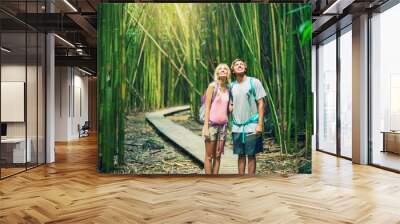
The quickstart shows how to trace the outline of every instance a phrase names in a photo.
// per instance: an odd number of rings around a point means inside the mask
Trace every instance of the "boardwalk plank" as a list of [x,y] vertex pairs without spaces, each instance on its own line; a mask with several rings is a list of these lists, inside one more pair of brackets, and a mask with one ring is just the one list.
[[[205,147],[203,138],[197,135],[188,129],[168,119],[167,115],[186,110],[191,108],[188,106],[179,106],[152,112],[145,114],[146,118],[159,132],[188,153],[200,162],[204,164],[205,152]],[[237,174],[237,156],[233,154],[232,148],[226,147],[225,150],[225,154],[221,158],[220,174]]]

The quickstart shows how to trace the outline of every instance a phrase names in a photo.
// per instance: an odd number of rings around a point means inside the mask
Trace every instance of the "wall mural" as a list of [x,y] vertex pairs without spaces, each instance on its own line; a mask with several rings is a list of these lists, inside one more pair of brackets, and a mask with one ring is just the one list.
[[103,3],[98,6],[98,172],[124,174],[244,174],[253,175],[311,173],[311,139],[313,128],[313,102],[311,90],[311,43],[312,25],[310,4],[244,3]]

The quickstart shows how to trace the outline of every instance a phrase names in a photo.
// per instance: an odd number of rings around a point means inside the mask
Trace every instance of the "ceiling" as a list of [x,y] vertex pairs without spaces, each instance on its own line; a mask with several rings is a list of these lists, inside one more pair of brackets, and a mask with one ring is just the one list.
[[[45,0],[1,0],[0,5],[0,19],[2,32],[16,33],[23,31],[27,28],[32,31],[47,32],[55,32],[59,37],[55,38],[56,50],[56,65],[72,65],[84,67],[96,72],[96,29],[97,25],[96,8],[96,4],[104,2],[128,2],[130,1],[114,0],[47,0],[47,6]],[[348,17],[351,24],[351,17],[365,11],[376,7],[386,2],[388,0],[315,0],[303,1],[288,1],[291,2],[308,2],[312,4],[313,36],[314,42],[330,33],[336,31],[331,29],[339,20]],[[14,38],[11,33],[5,37],[11,39],[6,41],[17,40],[15,45],[22,44],[20,38]],[[268,1],[271,2],[283,2],[281,1]],[[32,51],[28,47],[28,52]]]

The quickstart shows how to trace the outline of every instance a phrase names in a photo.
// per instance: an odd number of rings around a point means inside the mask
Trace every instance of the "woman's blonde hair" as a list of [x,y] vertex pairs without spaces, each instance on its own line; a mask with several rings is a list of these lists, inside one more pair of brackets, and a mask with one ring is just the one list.
[[222,67],[226,67],[227,71],[227,75],[226,79],[228,83],[231,83],[231,71],[228,65],[224,63],[220,63],[222,64],[219,64],[216,68],[214,72],[214,81],[218,81],[219,77],[218,73],[219,71]]

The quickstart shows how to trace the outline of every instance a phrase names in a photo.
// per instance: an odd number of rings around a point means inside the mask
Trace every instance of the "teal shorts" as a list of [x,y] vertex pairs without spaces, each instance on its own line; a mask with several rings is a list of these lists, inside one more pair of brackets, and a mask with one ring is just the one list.
[[245,141],[243,144],[242,133],[232,133],[233,145],[233,153],[239,155],[255,156],[258,153],[263,151],[263,139],[261,134],[247,133],[245,133]]

